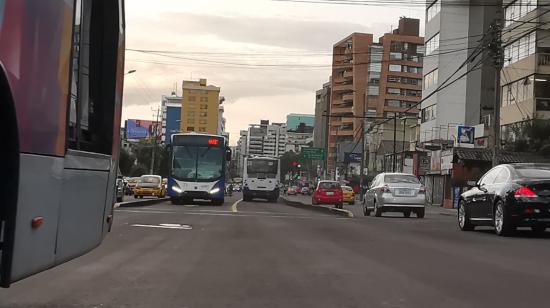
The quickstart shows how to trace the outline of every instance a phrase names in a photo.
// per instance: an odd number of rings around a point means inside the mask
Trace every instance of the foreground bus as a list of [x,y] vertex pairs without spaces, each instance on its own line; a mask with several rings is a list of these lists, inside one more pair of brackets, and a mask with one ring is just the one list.
[[211,135],[192,133],[185,134],[176,134],[172,135],[170,160],[170,175],[168,179],[168,194],[173,204],[181,204],[190,203],[194,200],[198,199],[211,201],[213,204],[220,205],[224,204],[226,162],[231,159],[231,153],[228,147],[225,137],[216,135]]
[[250,201],[254,198],[262,198],[274,202],[279,198],[280,177],[280,164],[279,159],[268,157],[245,157],[245,166],[243,172],[243,201]]
[[82,255],[99,245],[111,226],[116,183],[123,82],[124,54],[124,21],[123,0],[92,1],[72,0],[2,0],[0,4],[0,130],[2,134],[0,160],[0,286],[7,287],[14,282]]

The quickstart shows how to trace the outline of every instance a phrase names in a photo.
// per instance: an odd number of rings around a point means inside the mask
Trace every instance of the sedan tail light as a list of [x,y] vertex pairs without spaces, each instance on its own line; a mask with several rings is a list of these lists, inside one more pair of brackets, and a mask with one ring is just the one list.
[[514,196],[517,198],[529,198],[538,197],[536,193],[528,187],[523,186],[514,191]]
[[383,186],[381,189],[382,193],[389,193],[391,192],[389,186],[387,185]]
[[426,190],[424,186],[421,186],[419,189],[419,194],[425,194],[426,192]]

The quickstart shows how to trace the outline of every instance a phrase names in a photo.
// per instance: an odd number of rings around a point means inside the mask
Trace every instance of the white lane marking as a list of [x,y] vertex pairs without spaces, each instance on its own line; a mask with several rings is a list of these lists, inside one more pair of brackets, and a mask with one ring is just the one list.
[[161,224],[157,225],[137,224],[133,224],[130,226],[137,227],[155,228],[170,229],[189,230],[193,229],[192,228],[192,227],[188,225],[172,224]]
[[[251,217],[264,218],[262,217],[269,218],[285,218],[306,219],[347,219],[347,217],[322,216],[299,216],[277,215],[255,215],[243,214],[243,212],[236,213],[218,213],[196,212],[188,212],[190,211],[182,212],[155,212],[149,211],[148,213],[158,214],[175,213],[180,213],[186,215],[192,215],[213,216],[217,216],[240,217]],[[144,213],[142,212],[137,212],[138,213]],[[135,212],[137,211],[133,211],[131,212]]]
[[244,200],[242,199],[237,200],[232,206],[231,209],[233,213],[237,213],[238,212],[237,207],[240,202]]

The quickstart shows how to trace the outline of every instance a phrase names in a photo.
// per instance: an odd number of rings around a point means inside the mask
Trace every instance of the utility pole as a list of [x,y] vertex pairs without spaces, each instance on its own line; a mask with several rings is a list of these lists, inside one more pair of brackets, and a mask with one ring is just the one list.
[[365,128],[364,130],[365,123],[365,119],[362,119],[361,128],[361,153],[360,174],[360,201],[363,201],[363,194],[364,194],[363,190],[363,186],[364,182],[363,181],[364,174],[365,148]]
[[161,110],[159,107],[157,110],[156,108],[156,120],[154,124],[154,128],[152,134],[153,142],[152,153],[150,169],[150,173],[148,174],[154,174],[154,169],[155,155],[157,142],[158,132],[157,133],[159,120],[159,114]]
[[502,30],[502,26],[498,20],[490,26],[489,30],[491,33],[491,41],[489,45],[490,54],[492,54],[495,71],[495,100],[493,114],[493,134],[494,132],[492,163],[493,167],[499,164],[498,154],[500,147],[500,111],[501,91],[500,78],[503,65],[503,50],[501,36]]
[[396,146],[397,128],[397,113],[395,113],[394,116],[393,121],[394,119],[393,132],[393,149],[392,168],[393,172],[396,172]]

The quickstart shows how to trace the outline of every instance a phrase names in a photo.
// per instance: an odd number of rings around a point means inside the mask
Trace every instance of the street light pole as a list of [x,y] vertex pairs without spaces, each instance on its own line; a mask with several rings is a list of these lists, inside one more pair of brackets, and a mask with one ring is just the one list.
[[150,170],[150,174],[154,174],[154,170],[155,156],[157,141],[157,133],[158,125],[159,121],[158,120],[159,116],[160,108],[156,110],[156,120],[154,124],[153,137],[153,144],[151,161]]
[[393,133],[393,151],[392,168],[393,172],[396,172],[396,145],[397,127],[397,114],[394,114],[394,119],[393,117],[394,122]]

